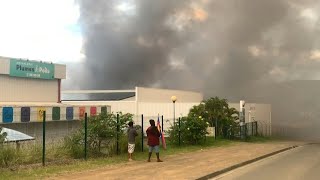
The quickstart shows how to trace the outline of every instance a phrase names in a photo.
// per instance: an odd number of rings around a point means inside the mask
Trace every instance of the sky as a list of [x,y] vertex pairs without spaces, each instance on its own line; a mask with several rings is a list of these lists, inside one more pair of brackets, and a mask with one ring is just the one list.
[[83,43],[83,38],[78,21],[79,19],[79,6],[72,0],[0,0],[0,56],[35,60],[39,60],[57,63],[67,63],[78,62],[83,59],[82,47]]

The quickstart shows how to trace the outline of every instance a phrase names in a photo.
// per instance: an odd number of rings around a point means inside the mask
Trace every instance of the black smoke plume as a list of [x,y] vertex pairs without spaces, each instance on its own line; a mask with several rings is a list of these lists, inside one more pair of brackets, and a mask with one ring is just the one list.
[[[320,3],[315,0],[234,0],[223,1],[219,0],[114,0],[78,0],[81,15],[80,22],[85,40],[84,49],[86,58],[84,64],[86,70],[79,75],[82,89],[131,89],[135,86],[143,86],[203,91],[206,97],[215,96],[225,97],[231,101],[247,100],[247,102],[266,103],[271,103],[273,108],[273,120],[275,125],[290,127],[295,126],[308,130],[298,132],[303,136],[311,132],[315,135],[320,135],[315,127],[306,124],[319,124],[317,118],[314,114],[318,111],[316,98],[311,98],[317,95],[313,88],[320,89],[314,84],[320,84],[315,81],[295,81],[299,80],[319,80],[320,58],[320,29],[319,18]],[[307,112],[312,115],[306,119],[302,112]],[[306,122],[303,127],[300,122]]]

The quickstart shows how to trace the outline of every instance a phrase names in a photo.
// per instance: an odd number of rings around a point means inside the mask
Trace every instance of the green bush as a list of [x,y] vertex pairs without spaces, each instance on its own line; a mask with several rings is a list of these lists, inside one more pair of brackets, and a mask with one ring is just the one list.
[[0,127],[0,143],[2,144],[4,142],[7,135],[6,132],[2,132],[2,127]]
[[69,136],[65,137],[64,142],[64,147],[68,155],[69,155],[72,157],[77,159],[85,157],[84,156],[84,137],[80,130],[76,132]]
[[[193,145],[200,144],[204,142],[206,138],[208,123],[201,116],[197,117],[193,117],[187,116],[189,117],[185,117],[181,118],[180,123],[180,143],[183,144],[189,144]],[[173,126],[168,130],[170,142],[174,144],[178,144],[179,142],[179,122],[176,122],[175,126]]]
[[[119,145],[121,145],[120,151],[125,151],[125,145],[127,141],[126,137],[124,134],[127,128],[128,121],[132,121],[134,115],[130,114],[124,114],[119,111],[119,121],[117,124],[117,114],[111,113],[106,113],[104,112],[96,116],[90,117],[88,120],[87,139],[88,147],[88,151],[91,156],[96,156],[111,155],[116,153],[116,141],[117,135],[119,138]],[[69,154],[71,154],[73,158],[78,158],[83,157],[84,147],[84,129],[81,129],[65,139],[65,146],[68,150]],[[119,126],[119,132],[117,132],[117,126]]]

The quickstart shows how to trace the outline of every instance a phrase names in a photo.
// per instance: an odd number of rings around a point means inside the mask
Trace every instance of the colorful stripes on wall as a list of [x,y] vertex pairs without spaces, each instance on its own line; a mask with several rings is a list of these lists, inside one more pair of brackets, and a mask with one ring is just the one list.
[[81,107],[1,107],[0,116],[2,118],[2,122],[0,119],[0,123],[14,123],[13,122],[17,123],[22,122],[22,123],[35,122],[42,122],[44,117],[43,114],[45,110],[46,112],[46,120],[48,121],[71,120],[80,119],[84,119],[86,111],[88,114],[88,116],[95,116],[99,113],[103,112],[107,112],[108,110],[106,106],[91,106],[87,107],[83,106]]
[[13,108],[11,107],[3,107],[2,114],[2,119],[3,123],[12,123],[13,121]]
[[73,107],[67,107],[66,110],[66,119],[69,120],[73,120],[74,118],[74,114],[73,116],[74,112]]
[[21,107],[21,122],[30,122],[31,109],[30,111],[31,108],[29,107]]

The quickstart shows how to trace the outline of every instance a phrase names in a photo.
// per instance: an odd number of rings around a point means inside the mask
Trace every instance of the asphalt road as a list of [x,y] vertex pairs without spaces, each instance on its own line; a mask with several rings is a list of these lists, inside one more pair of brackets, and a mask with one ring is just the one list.
[[313,144],[311,145],[307,145],[290,150],[271,157],[267,158],[246,166],[236,169],[225,174],[224,174],[212,179],[227,180],[235,179],[238,180],[296,180],[320,180],[320,144]]

